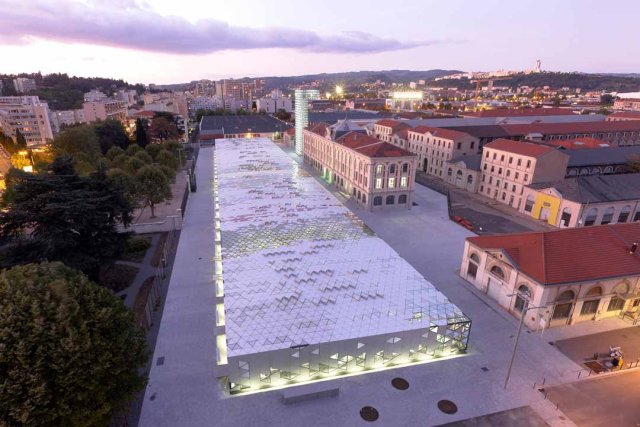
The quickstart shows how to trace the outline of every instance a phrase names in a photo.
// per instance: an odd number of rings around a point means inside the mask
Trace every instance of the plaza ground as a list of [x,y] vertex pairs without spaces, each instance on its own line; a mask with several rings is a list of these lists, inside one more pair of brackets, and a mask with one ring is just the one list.
[[[186,363],[180,358],[196,348],[180,348],[179,337],[160,334],[151,377],[140,422],[141,426],[205,425],[228,426],[348,426],[369,425],[392,426],[434,426],[528,406],[550,426],[574,426],[570,419],[533,386],[546,380],[548,385],[569,382],[583,366],[568,358],[548,342],[620,327],[617,319],[603,320],[587,327],[569,326],[536,333],[523,331],[510,382],[505,390],[504,382],[518,324],[518,320],[457,275],[465,238],[475,234],[449,220],[446,197],[418,184],[415,193],[416,206],[409,210],[401,209],[370,213],[362,210],[339,194],[332,193],[473,320],[468,355],[331,380],[340,388],[340,395],[286,405],[282,400],[282,391],[272,390],[244,395],[228,396],[207,365],[216,363],[213,352],[204,360]],[[190,217],[190,208],[195,207],[195,216],[206,198],[200,191],[206,191],[205,176],[199,179],[201,190],[190,197],[181,238],[190,242],[192,256],[197,257],[201,229],[197,217]],[[374,424],[361,419],[359,413],[363,406],[374,406],[381,416]],[[453,416],[440,412],[436,404],[444,398],[457,403],[458,410]],[[409,390],[401,391],[392,387],[391,380],[400,376],[410,382]],[[181,313],[183,325],[186,329],[196,318],[190,313]],[[198,166],[197,174],[203,173],[204,165]],[[174,298],[182,298],[178,290]]]
[[575,424],[581,427],[631,427],[640,425],[640,405],[638,401],[640,394],[640,371],[636,370],[628,373],[623,372],[548,388],[548,399],[558,406]]

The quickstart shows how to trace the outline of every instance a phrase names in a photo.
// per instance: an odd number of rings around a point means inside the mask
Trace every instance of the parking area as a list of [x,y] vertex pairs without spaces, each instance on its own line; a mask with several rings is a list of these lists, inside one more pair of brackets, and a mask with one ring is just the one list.
[[640,389],[640,371],[636,370],[577,382],[552,387],[547,389],[547,395],[549,400],[557,405],[563,413],[569,417],[578,427],[606,427],[610,426],[623,427],[640,426],[640,407],[638,400]]
[[625,364],[634,363],[640,359],[640,326],[631,327],[593,334],[557,341],[554,344],[559,350],[572,360],[583,366],[585,362],[594,360],[593,356],[597,353],[601,363],[608,359],[609,350],[609,346],[616,347],[621,347]]

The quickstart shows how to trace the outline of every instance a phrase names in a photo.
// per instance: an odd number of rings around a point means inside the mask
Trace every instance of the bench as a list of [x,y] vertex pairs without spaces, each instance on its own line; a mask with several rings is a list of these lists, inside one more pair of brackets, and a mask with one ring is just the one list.
[[335,381],[321,381],[287,388],[283,391],[283,400],[286,404],[319,398],[338,396],[340,388]]

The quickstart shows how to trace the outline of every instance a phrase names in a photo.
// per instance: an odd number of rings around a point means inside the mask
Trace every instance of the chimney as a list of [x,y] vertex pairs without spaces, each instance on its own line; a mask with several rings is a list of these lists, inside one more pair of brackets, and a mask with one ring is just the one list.
[[635,255],[638,249],[639,244],[638,240],[631,245],[629,252],[631,255]]

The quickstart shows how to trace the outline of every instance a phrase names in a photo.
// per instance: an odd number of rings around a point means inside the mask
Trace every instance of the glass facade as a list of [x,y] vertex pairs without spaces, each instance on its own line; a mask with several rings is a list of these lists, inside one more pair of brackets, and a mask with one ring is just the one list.
[[295,101],[295,151],[299,156],[303,156],[303,131],[308,125],[308,100],[319,99],[320,95],[318,90],[314,90],[296,89],[294,97]]

